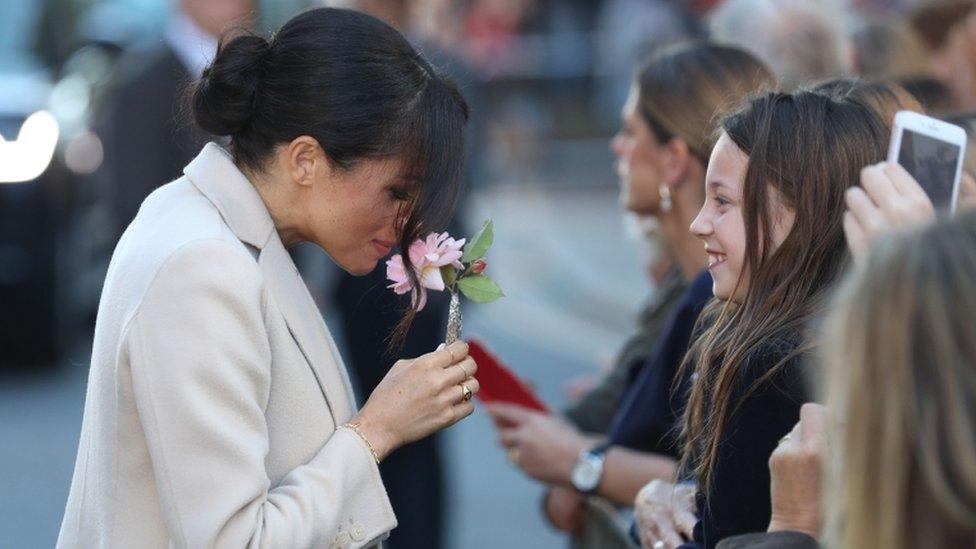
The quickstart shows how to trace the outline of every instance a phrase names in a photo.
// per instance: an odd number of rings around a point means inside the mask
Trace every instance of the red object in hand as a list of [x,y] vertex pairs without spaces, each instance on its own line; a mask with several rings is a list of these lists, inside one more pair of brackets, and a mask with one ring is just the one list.
[[478,370],[475,376],[481,386],[476,396],[484,403],[499,402],[518,405],[544,413],[550,412],[547,407],[528,385],[516,376],[512,370],[501,363],[495,355],[490,352],[484,344],[477,340],[469,339],[469,355],[478,363]]

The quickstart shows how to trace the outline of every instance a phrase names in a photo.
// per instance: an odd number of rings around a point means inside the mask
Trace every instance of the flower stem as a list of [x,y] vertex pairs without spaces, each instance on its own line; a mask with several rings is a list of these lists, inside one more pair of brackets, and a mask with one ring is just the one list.
[[448,323],[447,328],[446,343],[449,345],[460,339],[462,324],[462,319],[461,306],[458,292],[452,287],[449,309]]

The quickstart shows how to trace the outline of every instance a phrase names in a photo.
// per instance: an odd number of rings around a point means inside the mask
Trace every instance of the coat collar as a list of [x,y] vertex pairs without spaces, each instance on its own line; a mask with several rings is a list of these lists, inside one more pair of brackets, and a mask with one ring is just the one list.
[[337,426],[348,421],[354,412],[355,400],[350,382],[341,357],[321,314],[300,274],[279,239],[272,237],[258,259],[270,291],[290,331],[314,373]]
[[184,170],[185,175],[215,206],[230,229],[241,241],[260,250],[258,262],[269,290],[293,337],[314,373],[336,423],[340,425],[348,420],[354,411],[355,400],[351,390],[351,384],[339,353],[328,329],[298,270],[281,241],[265,204],[253,185],[236,166],[228,152],[211,141]]
[[205,144],[203,149],[191,163],[184,168],[184,173],[193,184],[214,204],[229,227],[240,240],[260,250],[264,248],[275,229],[273,221],[263,200],[253,185],[234,163],[230,154],[215,142]]

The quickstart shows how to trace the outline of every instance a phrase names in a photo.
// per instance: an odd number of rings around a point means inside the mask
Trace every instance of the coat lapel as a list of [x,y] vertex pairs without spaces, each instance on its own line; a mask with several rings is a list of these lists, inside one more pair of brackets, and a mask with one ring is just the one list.
[[217,208],[227,225],[241,241],[259,250],[258,261],[269,290],[293,337],[303,353],[317,380],[337,425],[345,423],[352,415],[355,401],[351,391],[351,386],[340,355],[325,323],[294,263],[282,244],[263,200],[248,179],[238,170],[229,154],[215,143],[208,143],[197,157],[183,170],[187,177]]
[[327,400],[337,426],[347,422],[352,415],[354,400],[351,391],[351,386],[340,356],[324,320],[291,258],[275,234],[262,251],[259,260],[266,281],[292,335],[304,354]]

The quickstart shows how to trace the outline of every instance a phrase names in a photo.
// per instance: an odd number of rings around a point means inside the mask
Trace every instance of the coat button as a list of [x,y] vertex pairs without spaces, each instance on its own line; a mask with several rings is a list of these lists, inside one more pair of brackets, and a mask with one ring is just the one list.
[[341,532],[336,538],[334,544],[337,548],[346,549],[350,546],[351,542],[349,534],[345,532]]
[[353,541],[360,542],[364,540],[366,536],[365,530],[361,524],[354,524],[351,528],[349,533]]

